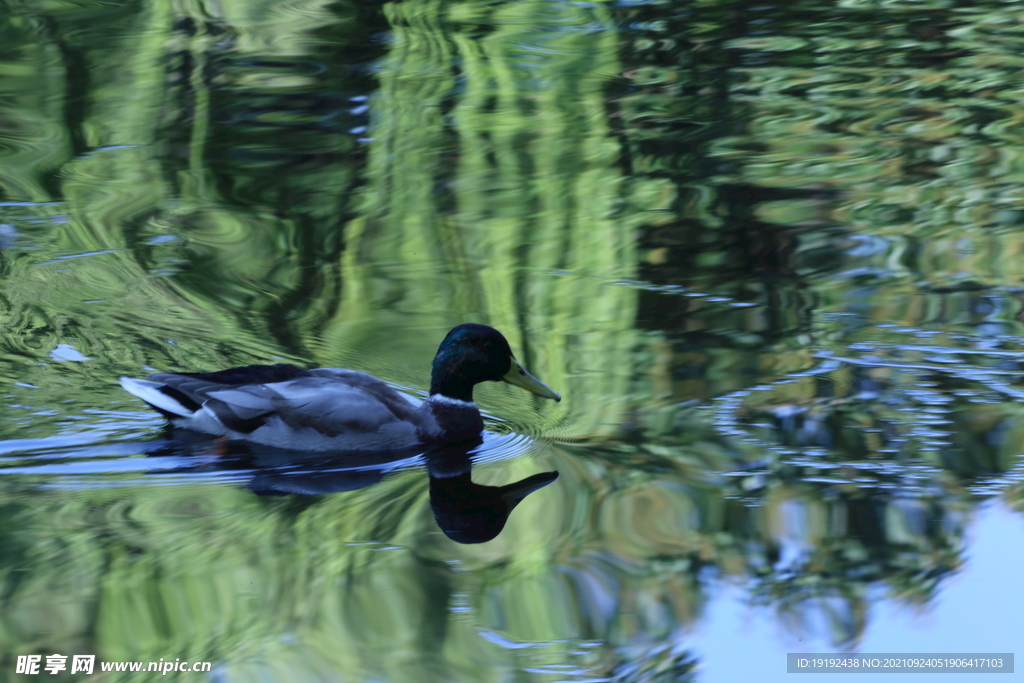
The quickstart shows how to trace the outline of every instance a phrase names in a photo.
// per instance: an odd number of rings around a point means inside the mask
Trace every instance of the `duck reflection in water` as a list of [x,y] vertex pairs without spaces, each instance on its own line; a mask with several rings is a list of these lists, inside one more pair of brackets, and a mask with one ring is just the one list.
[[[558,479],[558,471],[542,472],[503,486],[489,486],[475,483],[472,479],[473,451],[483,443],[480,438],[466,443],[436,448],[421,454],[429,480],[429,498],[435,521],[449,539],[464,544],[482,543],[493,539],[502,531],[512,511],[530,494]],[[374,462],[370,459],[307,457],[296,462],[295,453],[279,454],[254,450],[245,444],[231,443],[231,449],[208,461],[201,469],[250,470],[249,488],[258,495],[295,495],[314,496],[362,489],[379,482],[401,462]]]
[[430,479],[430,503],[436,522],[447,537],[459,543],[469,544],[486,542],[496,537],[502,530],[511,512],[528,495],[548,485],[558,477],[558,471],[538,473],[514,483],[498,486],[488,486],[474,483],[471,478],[471,460],[465,450],[443,448],[426,454],[428,475]]

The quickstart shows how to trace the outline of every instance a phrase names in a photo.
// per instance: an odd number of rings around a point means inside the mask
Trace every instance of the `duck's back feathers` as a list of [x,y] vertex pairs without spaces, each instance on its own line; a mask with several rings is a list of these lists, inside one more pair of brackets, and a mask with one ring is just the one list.
[[285,381],[299,377],[310,372],[291,364],[276,364],[272,365],[252,365],[236,367],[214,372],[186,373],[157,373],[148,377],[155,381],[163,381],[167,378],[179,378],[185,380],[226,385],[265,384]]
[[[293,429],[307,427],[331,437],[347,432],[373,433],[391,423],[400,422],[418,423],[420,414],[416,407],[407,399],[383,382],[364,373],[337,369],[320,369],[290,381],[212,392],[210,398],[223,401],[229,406],[241,405],[250,411],[259,405],[263,416],[275,414]],[[254,388],[269,391],[269,396],[255,396]],[[244,404],[235,396],[240,393],[251,402]],[[333,371],[334,377],[324,371]]]
[[160,373],[149,376],[148,381],[122,378],[122,386],[168,416],[175,426],[203,432],[248,439],[285,449],[300,445],[303,449],[325,450],[400,449],[417,443],[417,428],[423,420],[423,413],[407,398],[380,380],[362,372],[332,368],[304,370],[288,364],[270,366],[248,366],[212,373]]
[[201,373],[156,373],[143,380],[121,377],[120,382],[124,389],[145,401],[167,417],[191,417],[201,409],[211,390],[223,389],[227,386],[238,386],[286,381],[307,374],[305,370],[289,364],[254,365],[232,368],[217,372]]

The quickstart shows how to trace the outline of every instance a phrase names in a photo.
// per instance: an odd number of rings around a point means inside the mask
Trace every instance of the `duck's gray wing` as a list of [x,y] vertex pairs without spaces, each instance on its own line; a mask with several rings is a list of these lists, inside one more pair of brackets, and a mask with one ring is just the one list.
[[375,400],[383,404],[400,419],[411,421],[417,419],[418,413],[418,403],[393,388],[383,381],[367,373],[363,372],[340,368],[319,368],[308,371],[310,376],[335,380],[363,392]]
[[335,436],[347,432],[374,433],[393,423],[406,422],[414,426],[420,421],[420,415],[415,405],[401,394],[377,378],[362,372],[339,369],[320,369],[309,372],[311,376],[267,386],[278,395],[273,401],[275,414],[291,427],[299,428],[308,427],[327,436]]
[[173,399],[175,417],[184,417],[191,422],[179,425],[215,433],[202,420],[210,418],[227,430],[248,435],[271,422],[278,428],[295,429],[310,428],[325,436],[333,437],[347,433],[371,435],[390,425],[397,426],[406,423],[396,434],[415,430],[421,415],[413,402],[380,380],[365,373],[344,369],[326,368],[307,371],[292,365],[281,364],[273,366],[248,366],[212,373],[158,373],[149,376],[149,383],[138,379],[135,383],[145,384],[146,393],[160,392],[144,399],[155,405],[165,402],[160,395]]
[[191,412],[199,410],[209,398],[211,392],[228,388],[259,387],[268,383],[285,381],[309,375],[309,371],[289,364],[254,365],[232,368],[216,372],[202,373],[158,373],[149,375],[147,379],[158,384],[155,388]]
[[310,428],[325,436],[334,437],[347,432],[374,433],[393,423],[408,422],[415,426],[419,420],[419,413],[412,403],[382,381],[364,373],[343,370],[324,369],[310,371],[304,376],[289,381],[258,385],[247,385],[203,390],[206,398],[202,406],[228,429],[249,434],[264,425],[274,415],[292,429]]

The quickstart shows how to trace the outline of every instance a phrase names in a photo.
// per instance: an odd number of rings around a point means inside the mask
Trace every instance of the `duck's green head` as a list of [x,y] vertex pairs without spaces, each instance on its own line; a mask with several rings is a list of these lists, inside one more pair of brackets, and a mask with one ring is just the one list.
[[515,360],[508,342],[500,332],[488,326],[470,323],[457,326],[450,331],[439,347],[433,363],[430,393],[465,401],[472,401],[472,389],[475,384],[485,381],[505,381],[525,389],[539,396],[560,401],[560,395],[531,375]]

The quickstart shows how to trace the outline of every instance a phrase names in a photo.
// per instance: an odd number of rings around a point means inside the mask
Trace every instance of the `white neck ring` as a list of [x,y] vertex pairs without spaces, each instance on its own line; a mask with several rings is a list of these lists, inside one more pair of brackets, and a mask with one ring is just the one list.
[[472,401],[465,401],[449,397],[442,394],[433,394],[429,396],[428,401],[466,408],[471,408],[476,409],[477,407],[476,403]]

